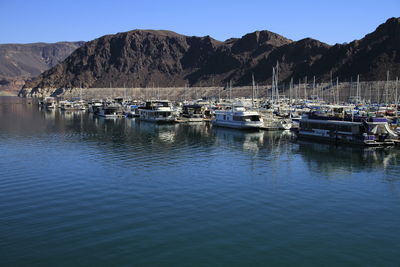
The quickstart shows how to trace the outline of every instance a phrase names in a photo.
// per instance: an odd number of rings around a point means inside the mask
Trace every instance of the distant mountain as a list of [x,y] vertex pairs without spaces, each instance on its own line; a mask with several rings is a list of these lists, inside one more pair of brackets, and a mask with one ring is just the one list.
[[392,77],[400,75],[400,18],[391,18],[381,25],[373,32],[367,35],[360,40],[356,40],[346,45],[342,45],[338,44],[334,46],[318,61],[313,66],[310,70],[320,76],[327,78],[329,70],[332,70],[334,76],[349,77],[349,75],[354,77],[359,73],[363,80],[386,80],[386,71],[389,70]]
[[62,63],[45,72],[32,82],[28,83],[26,87],[54,88],[63,87],[75,87],[79,86],[90,87],[129,86],[143,87],[148,85],[169,86],[176,86],[208,84],[214,83],[219,85],[223,81],[231,79],[235,80],[243,76],[243,66],[253,67],[261,59],[267,56],[273,50],[292,41],[274,33],[266,31],[250,33],[239,39],[231,39],[225,42],[215,40],[208,36],[204,37],[185,36],[169,31],[135,30],[134,31],[104,36],[87,43],[72,54]]
[[21,44],[0,44],[0,89],[6,90],[21,89],[24,81],[39,75],[44,71],[54,66],[63,60],[73,52],[77,48],[83,45],[85,42],[60,42],[51,44],[43,43]]
[[169,31],[137,30],[105,36],[86,43],[74,52],[61,63],[46,71],[32,81],[27,83],[21,92],[21,96],[32,95],[44,95],[53,94],[58,88],[85,87],[114,87],[179,86],[185,85],[196,86],[224,85],[230,80],[236,85],[250,84],[253,72],[258,83],[270,83],[272,74],[272,68],[278,60],[280,64],[280,81],[316,76],[317,81],[327,80],[331,74],[335,77],[339,75],[341,80],[348,80],[360,73],[363,80],[386,79],[386,71],[390,70],[392,76],[400,74],[400,18],[391,18],[377,28],[374,32],[348,44],[338,44],[331,46],[309,37],[295,42],[270,31],[258,31],[247,34],[241,38],[233,38],[222,42],[215,40],[208,36],[203,37],[185,36]]

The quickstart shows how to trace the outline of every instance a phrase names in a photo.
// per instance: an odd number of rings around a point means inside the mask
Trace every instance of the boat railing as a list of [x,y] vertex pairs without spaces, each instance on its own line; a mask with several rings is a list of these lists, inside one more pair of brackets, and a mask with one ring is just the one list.
[[344,121],[359,122],[363,122],[363,121],[376,123],[377,122],[383,123],[389,121],[384,117],[373,117],[363,116],[355,115],[357,116],[347,115],[349,114],[342,116],[328,115],[324,115],[312,113],[308,114],[307,118],[309,119],[320,120],[327,120]]

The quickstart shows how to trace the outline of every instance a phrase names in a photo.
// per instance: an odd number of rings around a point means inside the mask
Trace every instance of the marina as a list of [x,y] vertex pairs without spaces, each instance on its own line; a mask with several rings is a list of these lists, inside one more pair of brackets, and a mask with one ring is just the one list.
[[[1,241],[3,245],[2,265],[8,266],[37,264],[44,265],[78,265],[86,263],[99,266],[118,265],[134,261],[139,265],[178,265],[189,260],[205,266],[218,262],[224,265],[257,265],[260,261],[278,265],[296,265],[299,261],[317,265],[330,263],[388,265],[398,259],[400,229],[399,224],[400,150],[395,147],[380,148],[329,144],[298,138],[290,131],[245,131],[223,127],[214,127],[209,123],[186,123],[160,124],[133,118],[105,119],[89,112],[40,109],[26,99],[14,98],[0,98],[0,165],[1,169],[0,194]],[[284,255],[291,250],[290,257]]]
[[0,59],[0,267],[68,267],[93,266],[194,267],[400,266],[400,16],[400,1],[336,1],[332,3],[321,1],[197,1],[31,1],[1,1]]
[[[161,99],[156,97],[162,95],[162,90],[158,90],[156,95],[149,99],[143,98],[136,98],[125,90],[124,96],[103,98],[82,99],[83,89],[79,90],[79,97],[74,100],[64,100],[67,94],[61,99],[50,97],[37,99],[40,107],[49,110],[58,107],[62,110],[77,110],[88,111],[97,116],[108,118],[138,118],[139,120],[156,123],[210,123],[215,127],[226,127],[244,130],[291,131],[299,138],[306,138],[310,140],[363,146],[396,146],[400,144],[400,135],[398,79],[393,84],[386,80],[385,87],[385,98],[374,99],[371,95],[362,97],[359,76],[355,85],[355,95],[344,101],[338,97],[344,93],[339,93],[339,84],[327,86],[320,92],[314,81],[312,89],[313,94],[307,94],[307,84],[301,85],[297,89],[291,84],[284,92],[280,92],[278,80],[278,63],[273,69],[273,82],[270,88],[264,88],[264,97],[254,81],[250,91],[251,98],[241,97],[234,97],[233,91],[244,91],[240,88],[227,87],[226,98],[222,98],[220,92],[215,96],[210,95],[199,98],[191,98],[176,100]],[[318,96],[318,92],[323,96],[324,90],[332,90],[332,98],[322,98]],[[304,96],[299,98],[299,90],[304,87]],[[190,95],[187,89],[186,98]]]

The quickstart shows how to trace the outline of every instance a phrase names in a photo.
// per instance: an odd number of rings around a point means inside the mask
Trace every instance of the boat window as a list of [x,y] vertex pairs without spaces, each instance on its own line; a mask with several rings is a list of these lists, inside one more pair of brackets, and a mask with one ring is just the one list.
[[233,120],[236,121],[244,121],[244,117],[238,116],[233,116]]
[[337,131],[344,132],[351,132],[351,127],[344,125],[338,125],[337,127]]
[[[260,121],[260,116],[256,115],[252,115],[254,116],[249,116],[251,121]],[[246,118],[247,120],[247,115]]]

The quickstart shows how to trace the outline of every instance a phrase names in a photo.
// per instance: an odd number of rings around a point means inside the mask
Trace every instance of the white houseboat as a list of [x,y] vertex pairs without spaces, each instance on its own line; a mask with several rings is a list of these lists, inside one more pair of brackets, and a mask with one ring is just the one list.
[[46,97],[43,101],[42,103],[44,108],[49,109],[55,109],[57,106],[57,100],[53,97]]
[[176,113],[172,106],[171,102],[170,102],[166,100],[154,100],[150,101],[146,101],[146,105],[138,108],[139,114],[139,119],[142,120],[151,122],[162,123],[171,123],[176,121]]
[[122,106],[118,104],[109,104],[109,105],[101,107],[99,107],[97,115],[101,117],[108,118],[118,118],[125,117],[125,115]]
[[263,120],[259,112],[255,111],[249,111],[242,107],[233,107],[232,109],[220,110],[215,110],[215,117],[212,121],[212,125],[232,128],[243,129],[260,129],[263,125]]

